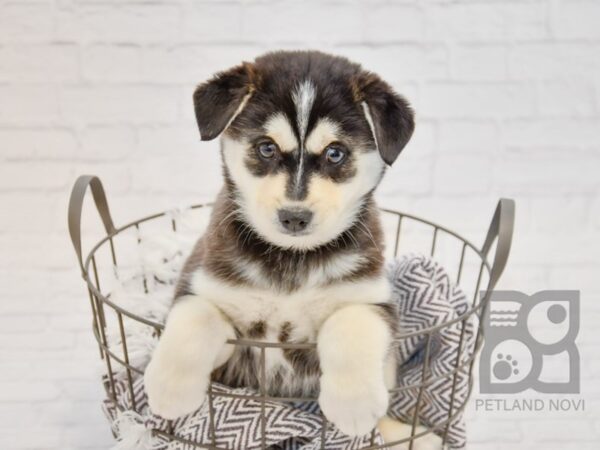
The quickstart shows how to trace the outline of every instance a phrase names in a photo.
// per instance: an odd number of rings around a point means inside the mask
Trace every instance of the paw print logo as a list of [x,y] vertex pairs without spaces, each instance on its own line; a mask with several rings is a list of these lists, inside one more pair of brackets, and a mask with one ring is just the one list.
[[[480,385],[482,393],[518,393],[530,388],[542,393],[579,393],[579,354],[575,342],[579,327],[579,291],[542,291],[531,296],[515,291],[495,291],[490,294],[489,304],[483,322],[485,341],[482,351],[480,369]],[[557,367],[565,369],[563,374],[556,374]],[[552,366],[552,373],[547,369],[545,365]]]
[[493,367],[493,372],[496,378],[501,380],[505,380],[509,379],[513,375],[519,375],[518,365],[518,361],[511,356],[510,354],[505,356],[501,353],[497,353],[497,360]]

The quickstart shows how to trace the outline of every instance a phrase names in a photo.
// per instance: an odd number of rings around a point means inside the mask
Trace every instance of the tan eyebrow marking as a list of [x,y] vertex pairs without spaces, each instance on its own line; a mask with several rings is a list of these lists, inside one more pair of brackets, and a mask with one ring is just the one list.
[[282,152],[291,152],[297,148],[298,148],[298,143],[291,124],[283,113],[279,112],[271,116],[266,122],[265,127],[266,134],[278,144]]
[[327,145],[339,139],[340,125],[328,118],[322,118],[313,129],[306,140],[305,146],[308,152],[315,154],[320,154]]

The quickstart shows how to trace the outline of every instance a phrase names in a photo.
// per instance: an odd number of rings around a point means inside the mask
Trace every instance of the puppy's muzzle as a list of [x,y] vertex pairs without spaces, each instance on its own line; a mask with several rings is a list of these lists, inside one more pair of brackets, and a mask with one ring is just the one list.
[[309,209],[280,209],[278,212],[278,218],[285,232],[292,234],[303,232],[308,226],[312,220],[313,214]]

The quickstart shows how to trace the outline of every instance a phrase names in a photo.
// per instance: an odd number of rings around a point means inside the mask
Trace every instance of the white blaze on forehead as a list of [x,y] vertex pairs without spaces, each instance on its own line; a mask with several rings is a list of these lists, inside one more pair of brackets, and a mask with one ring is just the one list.
[[308,152],[315,154],[320,154],[325,148],[329,144],[337,140],[340,133],[340,126],[335,122],[327,118],[322,118],[311,131],[305,142],[305,147]]
[[313,84],[310,80],[305,80],[304,82],[300,83],[292,94],[292,98],[295,105],[297,118],[297,126],[300,137],[300,146],[298,158],[299,158],[298,170],[296,174],[295,185],[296,192],[300,190],[302,177],[304,169],[304,152],[305,140],[310,114],[314,101],[316,93],[316,90]]
[[275,141],[283,152],[290,152],[297,148],[298,148],[298,143],[291,124],[283,113],[279,112],[271,116],[265,124],[265,130],[267,135]]
[[307,129],[311,110],[314,102],[316,91],[312,81],[306,80],[298,85],[292,95],[292,98],[295,105],[297,117],[297,125],[301,140],[301,144],[303,144]]

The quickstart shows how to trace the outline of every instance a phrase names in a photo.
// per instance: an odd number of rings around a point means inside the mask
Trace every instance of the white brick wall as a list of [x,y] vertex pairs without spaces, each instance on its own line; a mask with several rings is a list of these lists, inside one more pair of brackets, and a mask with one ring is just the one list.
[[[581,288],[583,313],[580,341],[586,413],[561,415],[469,412],[472,449],[597,448],[600,437],[600,355],[598,349],[600,236],[600,2],[593,0],[448,0],[430,1],[356,0],[304,1],[234,0],[228,1],[0,0],[0,378],[0,449],[108,449],[113,441],[99,409],[98,356],[89,327],[88,306],[66,231],[66,208],[70,186],[79,173],[97,173],[105,181],[117,224],[174,205],[211,199],[219,185],[216,145],[199,143],[190,98],[194,85],[214,72],[272,48],[318,48],[352,57],[386,78],[413,102],[419,117],[415,138],[387,177],[380,195],[382,202],[437,220],[480,242],[498,196],[510,196],[517,200],[518,214],[513,254],[501,286],[531,292],[542,289]],[[99,228],[92,213],[86,216],[86,234],[94,234]]]

